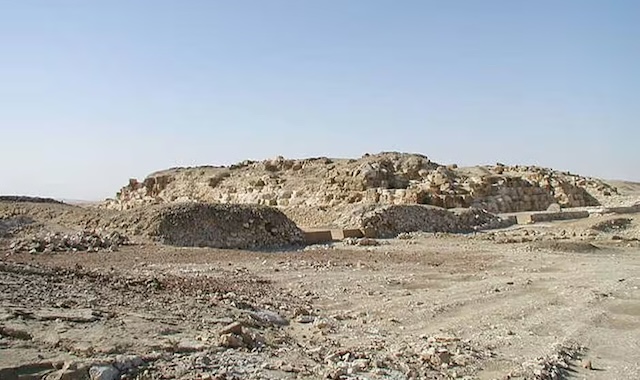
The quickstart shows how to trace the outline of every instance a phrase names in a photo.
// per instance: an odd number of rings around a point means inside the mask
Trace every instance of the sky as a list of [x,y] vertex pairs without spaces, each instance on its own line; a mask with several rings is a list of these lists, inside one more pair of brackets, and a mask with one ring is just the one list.
[[539,165],[591,176],[640,181],[640,0],[441,1],[413,0],[252,0],[108,0],[96,1],[0,0],[0,194],[22,194],[86,200],[110,198],[131,178],[144,178],[149,172],[175,166],[224,165],[248,159],[299,158],[311,156],[352,157],[383,151],[417,152],[443,164],[473,165],[494,163]]

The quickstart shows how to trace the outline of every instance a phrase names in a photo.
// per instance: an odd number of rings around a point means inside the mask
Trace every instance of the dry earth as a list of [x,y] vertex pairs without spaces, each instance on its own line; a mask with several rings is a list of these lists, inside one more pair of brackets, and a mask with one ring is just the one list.
[[[40,254],[10,253],[6,244],[0,265],[0,379],[81,379],[90,374],[97,379],[320,379],[452,379],[640,379],[640,215],[598,216],[582,220],[520,226],[498,231],[464,235],[413,233],[386,240],[343,242],[290,251],[264,253],[204,248],[177,248],[148,243],[122,247],[116,252]],[[605,222],[623,217],[631,222]]]

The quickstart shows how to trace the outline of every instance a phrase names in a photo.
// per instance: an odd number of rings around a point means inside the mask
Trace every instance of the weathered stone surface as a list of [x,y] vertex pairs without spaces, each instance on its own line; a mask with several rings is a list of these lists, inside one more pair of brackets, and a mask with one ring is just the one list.
[[357,160],[320,158],[289,160],[282,157],[261,162],[248,161],[227,167],[176,168],[152,174],[142,182],[133,179],[112,199],[105,202],[102,207],[122,210],[144,205],[188,201],[270,205],[284,208],[307,207],[333,207],[357,204],[426,204],[445,208],[476,207],[492,212],[542,211],[555,203],[564,208],[599,205],[598,199],[616,194],[618,190],[601,181],[540,167],[499,165],[470,168],[459,168],[454,165],[444,166],[433,162],[423,155],[388,152],[374,155],[366,155]]

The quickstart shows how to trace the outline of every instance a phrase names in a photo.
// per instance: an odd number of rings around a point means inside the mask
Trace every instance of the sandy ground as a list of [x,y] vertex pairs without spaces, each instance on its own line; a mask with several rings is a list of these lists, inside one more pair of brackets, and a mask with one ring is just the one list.
[[[263,253],[206,249],[183,249],[154,245],[127,246],[117,252],[75,253],[49,255],[5,254],[0,262],[0,379],[75,379],[110,364],[125,379],[339,378],[368,379],[537,379],[640,379],[640,215],[631,215],[632,224],[623,231],[595,232],[589,227],[614,216],[530,226],[468,236],[413,234],[404,239],[380,240],[378,246],[353,246],[342,243],[310,247],[300,251]],[[242,331],[230,334],[224,328],[239,321]],[[230,347],[230,336],[244,338],[240,347]]]

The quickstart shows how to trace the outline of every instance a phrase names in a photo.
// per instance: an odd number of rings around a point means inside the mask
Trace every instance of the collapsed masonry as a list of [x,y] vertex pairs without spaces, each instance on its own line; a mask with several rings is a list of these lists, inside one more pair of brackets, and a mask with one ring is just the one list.
[[265,206],[247,205],[201,204],[192,203],[170,205],[159,209],[149,217],[146,234],[154,239],[166,244],[178,246],[248,249],[256,249],[275,248],[302,244],[304,240],[302,231],[290,220],[277,209]]
[[121,212],[86,208],[61,204],[0,202],[0,237],[12,240],[12,248],[17,251],[51,252],[66,251],[82,251],[100,249],[115,249],[129,238],[135,241],[156,241],[173,246],[245,249],[268,249],[301,244],[304,240],[302,231],[280,211],[271,207],[255,205],[202,204],[195,203],[159,205]]
[[392,205],[382,206],[368,205],[356,209],[350,214],[344,216],[338,220],[338,224],[347,227],[355,227],[363,231],[363,235],[371,237],[384,238],[390,238],[395,237],[402,233],[413,232],[429,232],[466,233],[481,230],[507,227],[515,223],[515,218],[503,218],[480,209],[473,208],[458,210],[448,210],[438,207],[419,205]]
[[[104,210],[57,204],[0,202],[0,225],[5,233],[2,237],[9,239],[10,248],[14,251],[25,251],[35,253],[46,253],[75,251],[115,250],[130,240],[134,242],[156,241],[164,244],[187,247],[207,247],[231,249],[271,249],[289,247],[309,243],[309,234],[304,232],[289,218],[277,208],[259,205],[184,203],[155,205],[124,211]],[[362,205],[344,214],[335,224],[344,233],[338,240],[348,236],[347,231],[359,236],[382,238],[396,237],[399,233],[416,231],[462,233],[509,226],[515,221],[511,218],[504,219],[480,209],[464,209],[448,210],[433,206],[417,205]],[[328,230],[318,242],[336,240]]]
[[601,201],[618,192],[615,188],[599,180],[533,166],[509,166],[501,165],[466,168],[459,168],[455,165],[445,166],[433,162],[423,155],[399,153],[383,153],[375,155],[366,155],[359,159],[340,159],[318,158],[292,160],[281,158],[259,162],[247,161],[227,167],[203,167],[170,169],[152,174],[141,182],[133,179],[112,199],[106,201],[102,206],[109,209],[124,210],[144,205],[184,202],[205,202],[229,204],[259,204],[279,207],[284,210],[299,207],[328,207],[333,208],[349,205],[375,204],[382,205],[425,204],[449,209],[475,207],[498,213],[546,210],[550,205],[556,203],[564,208],[600,205]]

